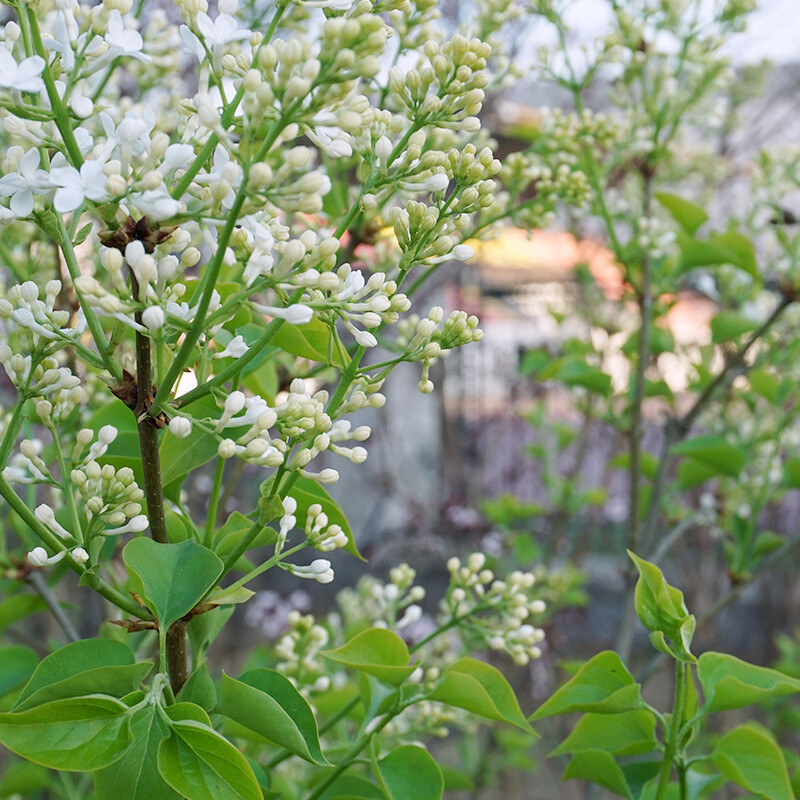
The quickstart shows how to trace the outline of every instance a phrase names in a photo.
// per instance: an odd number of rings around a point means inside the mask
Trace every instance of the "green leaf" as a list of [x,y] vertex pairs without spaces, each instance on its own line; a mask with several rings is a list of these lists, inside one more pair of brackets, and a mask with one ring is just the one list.
[[93,223],[90,222],[83,226],[78,230],[72,245],[76,247],[81,244],[88,236],[91,232],[93,228]]
[[622,756],[638,755],[653,751],[658,743],[655,734],[655,718],[648,710],[635,710],[616,714],[603,714],[587,713],[578,722],[570,734],[549,756],[554,756],[573,753],[580,750],[600,749],[613,755]]
[[298,326],[285,322],[271,340],[270,344],[292,355],[344,369],[349,362],[346,352],[330,326],[317,318],[313,318],[310,322],[302,326]]
[[254,773],[244,757],[231,743],[208,725],[193,719],[174,720],[174,711],[170,715],[173,719],[171,735],[161,741],[158,749],[157,764],[160,775],[180,796],[192,800],[262,800],[263,796]]
[[193,616],[188,625],[187,630],[191,643],[193,655],[198,658],[204,657],[210,646],[222,630],[234,611],[234,606],[228,605],[218,607],[204,613]]
[[312,763],[325,766],[329,765],[321,751],[316,720],[310,706],[288,679],[276,671],[268,669],[256,669],[245,673],[237,681],[223,673],[219,703],[217,711],[296,755]]
[[715,474],[722,474],[737,477],[747,460],[747,455],[743,450],[728,443],[721,437],[713,435],[705,435],[697,437],[674,446],[671,451],[675,454],[688,456],[715,470]]
[[783,484],[788,488],[792,488],[796,489],[800,488],[800,458],[795,457],[787,460],[784,464]]
[[600,368],[587,363],[584,355],[565,357],[552,362],[545,368],[541,370],[538,377],[542,380],[554,379],[560,381],[569,386],[581,386],[589,391],[609,396],[612,386],[611,377]]
[[209,673],[207,665],[204,663],[193,671],[181,689],[176,699],[180,702],[190,703],[196,705],[209,712],[215,708],[218,702],[216,685]]
[[[214,550],[220,558],[225,559],[236,547],[241,539],[253,526],[253,521],[235,510],[228,517],[224,524],[217,532],[215,536]],[[272,544],[276,541],[277,535],[276,531],[269,527],[265,527],[256,537],[251,544],[251,549]]]
[[677,469],[677,475],[679,484],[682,489],[689,489],[699,485],[712,478],[717,476],[718,472],[715,468],[701,462],[691,459],[687,459],[680,462]]
[[337,778],[320,796],[319,800],[341,800],[355,798],[366,800],[386,800],[385,794],[374,784],[357,774],[344,774]]
[[685,271],[699,267],[708,267],[729,264],[758,279],[758,268],[753,245],[747,237],[736,231],[730,230],[723,233],[712,233],[707,240],[700,240],[679,232],[677,239],[681,254],[679,269]]
[[133,714],[130,723],[133,743],[123,758],[95,773],[96,800],[181,800],[181,796],[172,790],[165,782],[157,770],[157,756],[159,745],[170,732],[153,705],[148,704]]
[[704,713],[709,714],[714,712],[741,708],[773,698],[786,696],[800,691],[800,681],[775,670],[750,664],[731,655],[713,652],[705,652],[699,659],[697,672],[705,697]]
[[585,779],[597,784],[617,795],[634,800],[623,771],[610,754],[601,750],[583,750],[575,753],[565,769],[561,780],[576,779]]
[[776,375],[766,369],[754,369],[749,372],[747,376],[751,389],[771,403],[776,401],[781,385],[781,379]]
[[780,548],[785,544],[786,538],[770,531],[765,531],[758,534],[753,543],[752,555],[756,559],[760,559]]
[[543,348],[540,348],[526,351],[520,360],[518,370],[521,375],[536,375],[554,360],[553,356]]
[[442,773],[436,762],[425,748],[415,745],[402,745],[393,749],[387,756],[373,762],[375,775],[389,800],[441,800],[444,789],[444,781]]
[[91,695],[86,697],[58,700],[23,711],[0,713],[0,743],[19,755],[44,766],[67,771],[91,771],[105,767],[124,755],[132,739],[130,729],[130,709],[122,701],[100,695]]
[[3,765],[3,774],[0,780],[0,797],[9,797],[14,796],[17,800],[21,797],[26,799],[32,797],[39,797],[38,793],[50,786],[50,771],[40,764],[35,764],[31,761],[24,761],[20,759],[8,760]]
[[711,322],[712,341],[716,344],[737,340],[743,335],[756,329],[758,323],[750,317],[740,312],[725,310],[715,315]]
[[654,197],[687,234],[692,235],[708,220],[708,215],[703,208],[677,195],[669,193],[656,193]]
[[410,656],[406,643],[398,636],[389,630],[377,628],[371,628],[358,634],[342,646],[333,650],[319,651],[322,655],[330,660],[372,675],[384,682],[394,686],[402,684],[416,668],[416,664],[409,665]]
[[0,602],[0,632],[29,615],[47,610],[47,606],[39,595],[21,593],[10,596]]
[[31,798],[38,792],[50,786],[50,772],[40,765],[24,760],[16,760],[12,762],[5,762],[0,783],[0,798],[6,798],[12,796]]
[[90,694],[101,694],[120,698],[135,690],[153,667],[152,662],[141,662],[126,666],[106,666],[86,671],[42,688],[17,704],[13,709],[19,711],[56,700]]
[[6,646],[0,648],[0,663],[2,667],[0,671],[0,696],[10,691],[26,681],[37,666],[38,658],[36,654],[28,648],[23,646]]
[[486,663],[472,658],[462,658],[446,669],[430,698],[471,712],[488,719],[505,722],[528,732],[533,731],[521,710],[513,690],[504,677],[497,669]]
[[219,444],[216,437],[195,427],[188,437],[180,438],[167,431],[164,435],[159,448],[163,486],[167,486],[186,477],[190,472],[213,459],[217,454]]
[[689,614],[685,604],[682,592],[668,584],[661,571],[657,566],[640,558],[628,550],[629,556],[636,566],[640,576],[635,587],[634,601],[637,614],[642,623],[648,630],[661,633],[671,640],[673,654],[683,656],[690,661],[695,661],[689,650],[695,626],[695,618]]
[[223,562],[210,550],[192,541],[186,541],[174,544],[162,544],[145,537],[132,539],[124,548],[122,555],[130,576],[131,589],[143,597],[148,607],[158,619],[160,629],[166,631],[170,625],[189,612],[215,584],[222,572]]
[[780,749],[769,731],[754,722],[736,728],[718,739],[712,754],[712,760],[715,765],[727,778],[748,791],[766,800],[794,800],[787,767]]
[[587,661],[576,674],[555,692],[532,716],[532,720],[579,711],[606,714],[612,714],[641,708],[640,687],[617,654],[612,651],[604,651]]
[[[128,645],[109,639],[96,638],[82,640],[65,645],[47,656],[39,663],[17,700],[16,708],[20,709],[66,697],[74,697],[83,694],[109,694],[120,697],[134,690],[152,665],[147,663],[144,671],[134,663],[134,656]],[[108,678],[101,675],[102,671],[108,671]],[[54,696],[46,696],[49,691]]]
[[343,549],[360,559],[365,561],[358,550],[348,521],[337,503],[319,483],[301,476],[296,481],[290,491],[290,495],[297,501],[297,509],[295,513],[298,527],[302,529],[305,525],[309,506],[316,503],[322,506],[322,510],[328,517],[329,523],[340,525],[348,540],[348,544]]

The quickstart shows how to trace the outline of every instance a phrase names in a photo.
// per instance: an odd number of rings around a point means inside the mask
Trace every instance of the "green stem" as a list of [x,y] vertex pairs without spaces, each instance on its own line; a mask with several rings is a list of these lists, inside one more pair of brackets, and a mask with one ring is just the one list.
[[[266,327],[261,335],[246,353],[210,380],[181,396],[177,399],[180,409],[207,395],[237,375],[252,361],[256,358],[278,332],[284,323],[284,319],[274,318]],[[303,290],[299,289],[292,295],[289,304],[296,302],[302,294]]]
[[304,540],[303,542],[287,550],[273,556],[266,561],[226,588],[226,591],[238,589],[261,574],[296,552],[305,548],[307,544]]
[[227,218],[225,226],[218,238],[216,251],[204,271],[205,290],[198,305],[195,318],[190,330],[186,334],[183,343],[158,390],[152,404],[151,413],[156,414],[162,410],[162,405],[171,393],[173,386],[183,371],[195,346],[199,340],[205,328],[205,319],[211,299],[212,293],[221,269],[228,244],[247,196],[247,174],[242,178],[242,184]]
[[223,570],[222,577],[230,572],[239,559],[247,550],[258,535],[265,527],[260,521],[256,521],[252,526],[240,539],[235,548],[229,555],[225,562]]
[[[92,335],[103,363],[110,374],[119,380],[122,376],[122,370],[120,366],[111,356],[108,343],[97,316],[91,306],[83,297],[80,291],[74,286],[75,291],[86,319],[87,325]],[[73,283],[80,277],[81,273],[69,234],[64,223],[63,217],[56,215],[56,219],[60,240],[59,245]]]
[[[173,199],[180,199],[190,186],[192,181],[200,170],[212,155],[219,141],[217,134],[212,132],[203,148],[195,158],[171,193]],[[220,120],[220,127],[225,130],[233,123],[237,109],[244,96],[245,90],[242,84],[232,99],[223,111]],[[289,3],[285,1],[277,3],[276,11],[259,47],[269,42],[274,34],[283,15]],[[246,183],[246,176],[242,183]]]
[[[23,422],[22,415],[22,410],[27,398],[25,393],[21,393],[15,406],[3,436],[2,441],[0,441],[0,468],[4,467],[7,463],[10,454],[16,444],[16,440]],[[31,376],[35,367],[32,363],[30,372]]]
[[216,462],[214,479],[211,491],[208,509],[203,542],[204,546],[208,548],[212,548],[214,531],[218,512],[218,507],[225,464],[225,459],[218,457]]
[[369,744],[373,737],[377,734],[394,718],[395,714],[387,713],[384,719],[372,730],[368,733],[363,734],[359,738],[333,770],[327,774],[326,778],[316,785],[313,791],[308,795],[307,800],[317,800],[338,777],[348,769],[356,760],[359,755]]
[[84,161],[72,129],[68,112],[62,101],[55,84],[48,62],[48,53],[43,44],[34,7],[27,3],[20,3],[22,13],[27,13],[32,43],[38,55],[43,58],[45,65],[42,73],[42,77],[51,107],[53,112],[54,120],[62,137],[65,146],[74,167],[80,168]]
[[670,722],[669,735],[666,744],[656,792],[655,800],[665,800],[667,793],[673,764],[678,748],[678,738],[682,725],[686,693],[686,677],[687,665],[680,661],[676,661],[675,689],[672,718]]
[[[19,497],[5,479],[0,474],[0,495],[22,520],[39,538],[47,547],[55,553],[64,550],[64,543],[46,527],[40,523],[28,507]],[[98,577],[92,576],[86,582],[94,589],[111,603],[134,617],[147,620],[151,619],[150,613],[127,597],[110,586]],[[68,552],[64,559],[71,569],[79,575],[86,573],[84,565],[76,562]]]
[[62,495],[65,497],[74,530],[73,535],[81,544],[85,541],[82,530],[75,500],[72,490],[72,484],[59,438],[55,427],[50,429],[56,451],[57,459],[60,471]]

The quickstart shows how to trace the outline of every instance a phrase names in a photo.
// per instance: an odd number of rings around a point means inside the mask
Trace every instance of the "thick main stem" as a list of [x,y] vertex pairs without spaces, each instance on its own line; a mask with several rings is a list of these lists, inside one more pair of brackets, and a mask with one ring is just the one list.
[[664,800],[667,793],[674,760],[678,750],[678,737],[683,721],[686,692],[686,681],[687,665],[677,660],[676,665],[675,690],[674,697],[673,712],[669,727],[656,793],[656,800]]
[[[168,543],[160,464],[158,426],[150,411],[153,393],[150,339],[144,333],[136,332],[137,387],[135,413],[139,438],[144,480],[144,490],[151,535],[154,540],[163,544]],[[187,656],[185,634],[185,623],[179,620],[170,627],[166,634],[166,657],[172,690],[176,695],[188,678]],[[136,277],[131,275],[133,297],[139,297],[139,289]],[[138,311],[135,315],[136,322],[142,325],[142,314]]]

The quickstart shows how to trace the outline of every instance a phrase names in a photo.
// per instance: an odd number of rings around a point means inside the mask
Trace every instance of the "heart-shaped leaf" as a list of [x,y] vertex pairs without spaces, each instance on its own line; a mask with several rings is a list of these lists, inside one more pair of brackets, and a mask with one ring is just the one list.
[[262,793],[252,769],[237,748],[207,724],[191,719],[173,720],[171,735],[160,743],[158,750],[157,764],[160,775],[180,796],[193,800],[263,800]]
[[223,562],[210,550],[193,541],[185,541],[173,544],[163,544],[146,537],[132,539],[123,550],[123,559],[129,572],[131,588],[142,596],[148,607],[158,620],[160,631],[165,632],[169,626],[189,612],[215,584],[222,572]]
[[425,748],[415,745],[402,745],[395,748],[386,756],[379,760],[373,760],[374,773],[389,800],[441,800],[444,789],[444,780],[440,768]]
[[95,772],[95,790],[96,800],[175,800],[181,800],[181,796],[172,790],[165,782],[158,771],[157,764],[157,754],[160,743],[170,733],[166,725],[161,719],[154,706],[147,704],[132,715],[130,725],[133,742],[124,757],[105,768]]
[[457,661],[446,670],[430,698],[453,706],[461,708],[488,719],[505,722],[520,728],[528,732],[532,730],[520,708],[513,690],[501,673],[489,664],[472,658],[464,658]]
[[786,764],[781,751],[769,731],[754,722],[738,727],[723,736],[717,741],[712,754],[712,760],[715,765],[727,778],[751,793],[767,800],[795,800]]
[[293,753],[313,763],[328,766],[327,761],[321,751],[316,720],[310,706],[289,680],[276,671],[268,669],[256,669],[246,673],[237,681],[223,673],[219,704],[215,710]]
[[406,643],[398,636],[389,630],[378,628],[373,628],[361,632],[342,646],[333,650],[321,651],[321,654],[330,660],[372,675],[386,683],[396,686],[404,682],[415,669],[416,665],[408,665],[410,656]]
[[653,751],[658,743],[655,734],[655,718],[648,710],[636,710],[615,714],[603,714],[587,713],[578,722],[568,737],[548,755],[554,756],[572,753],[582,750],[600,749],[613,755],[624,756],[637,755]]
[[633,800],[633,796],[623,771],[610,754],[602,750],[584,750],[575,753],[565,769],[561,780],[578,779],[584,779],[597,784],[608,790],[629,800]]
[[776,670],[756,666],[724,653],[713,653],[709,652],[702,655],[697,666],[697,672],[706,700],[703,710],[707,715],[715,711],[728,711],[734,708],[743,708],[773,697],[783,697],[800,691],[800,681]]
[[617,654],[612,651],[604,651],[587,661],[575,675],[561,687],[532,715],[531,719],[535,720],[555,715],[570,713],[578,711],[611,714],[641,708],[640,688]]
[[46,767],[69,771],[91,771],[105,767],[123,756],[131,742],[129,707],[117,699],[100,695],[58,700],[23,711],[0,714],[0,742],[13,752]]
[[753,665],[727,654],[707,652],[700,657],[698,665],[698,675],[705,697],[704,713],[742,708],[771,698],[784,696],[800,692],[800,681],[775,670]]
[[134,656],[127,644],[109,639],[83,639],[66,645],[47,656],[39,663],[19,696],[15,708],[19,710],[59,699],[90,694],[104,694],[121,697],[136,689],[153,664],[148,663],[134,664]]

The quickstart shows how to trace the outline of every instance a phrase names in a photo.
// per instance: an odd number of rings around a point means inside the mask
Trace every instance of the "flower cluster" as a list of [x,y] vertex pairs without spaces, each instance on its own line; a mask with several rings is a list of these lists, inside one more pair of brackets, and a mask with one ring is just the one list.
[[[540,645],[544,638],[544,631],[530,623],[546,611],[544,600],[534,596],[532,589],[536,581],[534,574],[530,572],[513,571],[506,580],[497,579],[492,570],[485,568],[486,556],[478,551],[470,555],[464,564],[457,558],[451,558],[447,565],[451,578],[448,594],[442,605],[442,611],[452,619],[469,618],[468,629],[478,642],[495,650],[506,651],[519,665],[542,656]],[[479,616],[483,609],[491,611],[485,616]]]
[[468,316],[464,311],[453,311],[445,320],[443,308],[437,306],[430,309],[426,318],[422,319],[412,315],[404,320],[402,325],[398,326],[399,342],[404,348],[404,359],[422,362],[422,374],[418,387],[420,391],[427,394],[433,391],[434,386],[429,377],[430,367],[440,356],[444,356],[451,349],[468,343],[481,341],[484,333],[478,327],[478,319],[475,315]]

